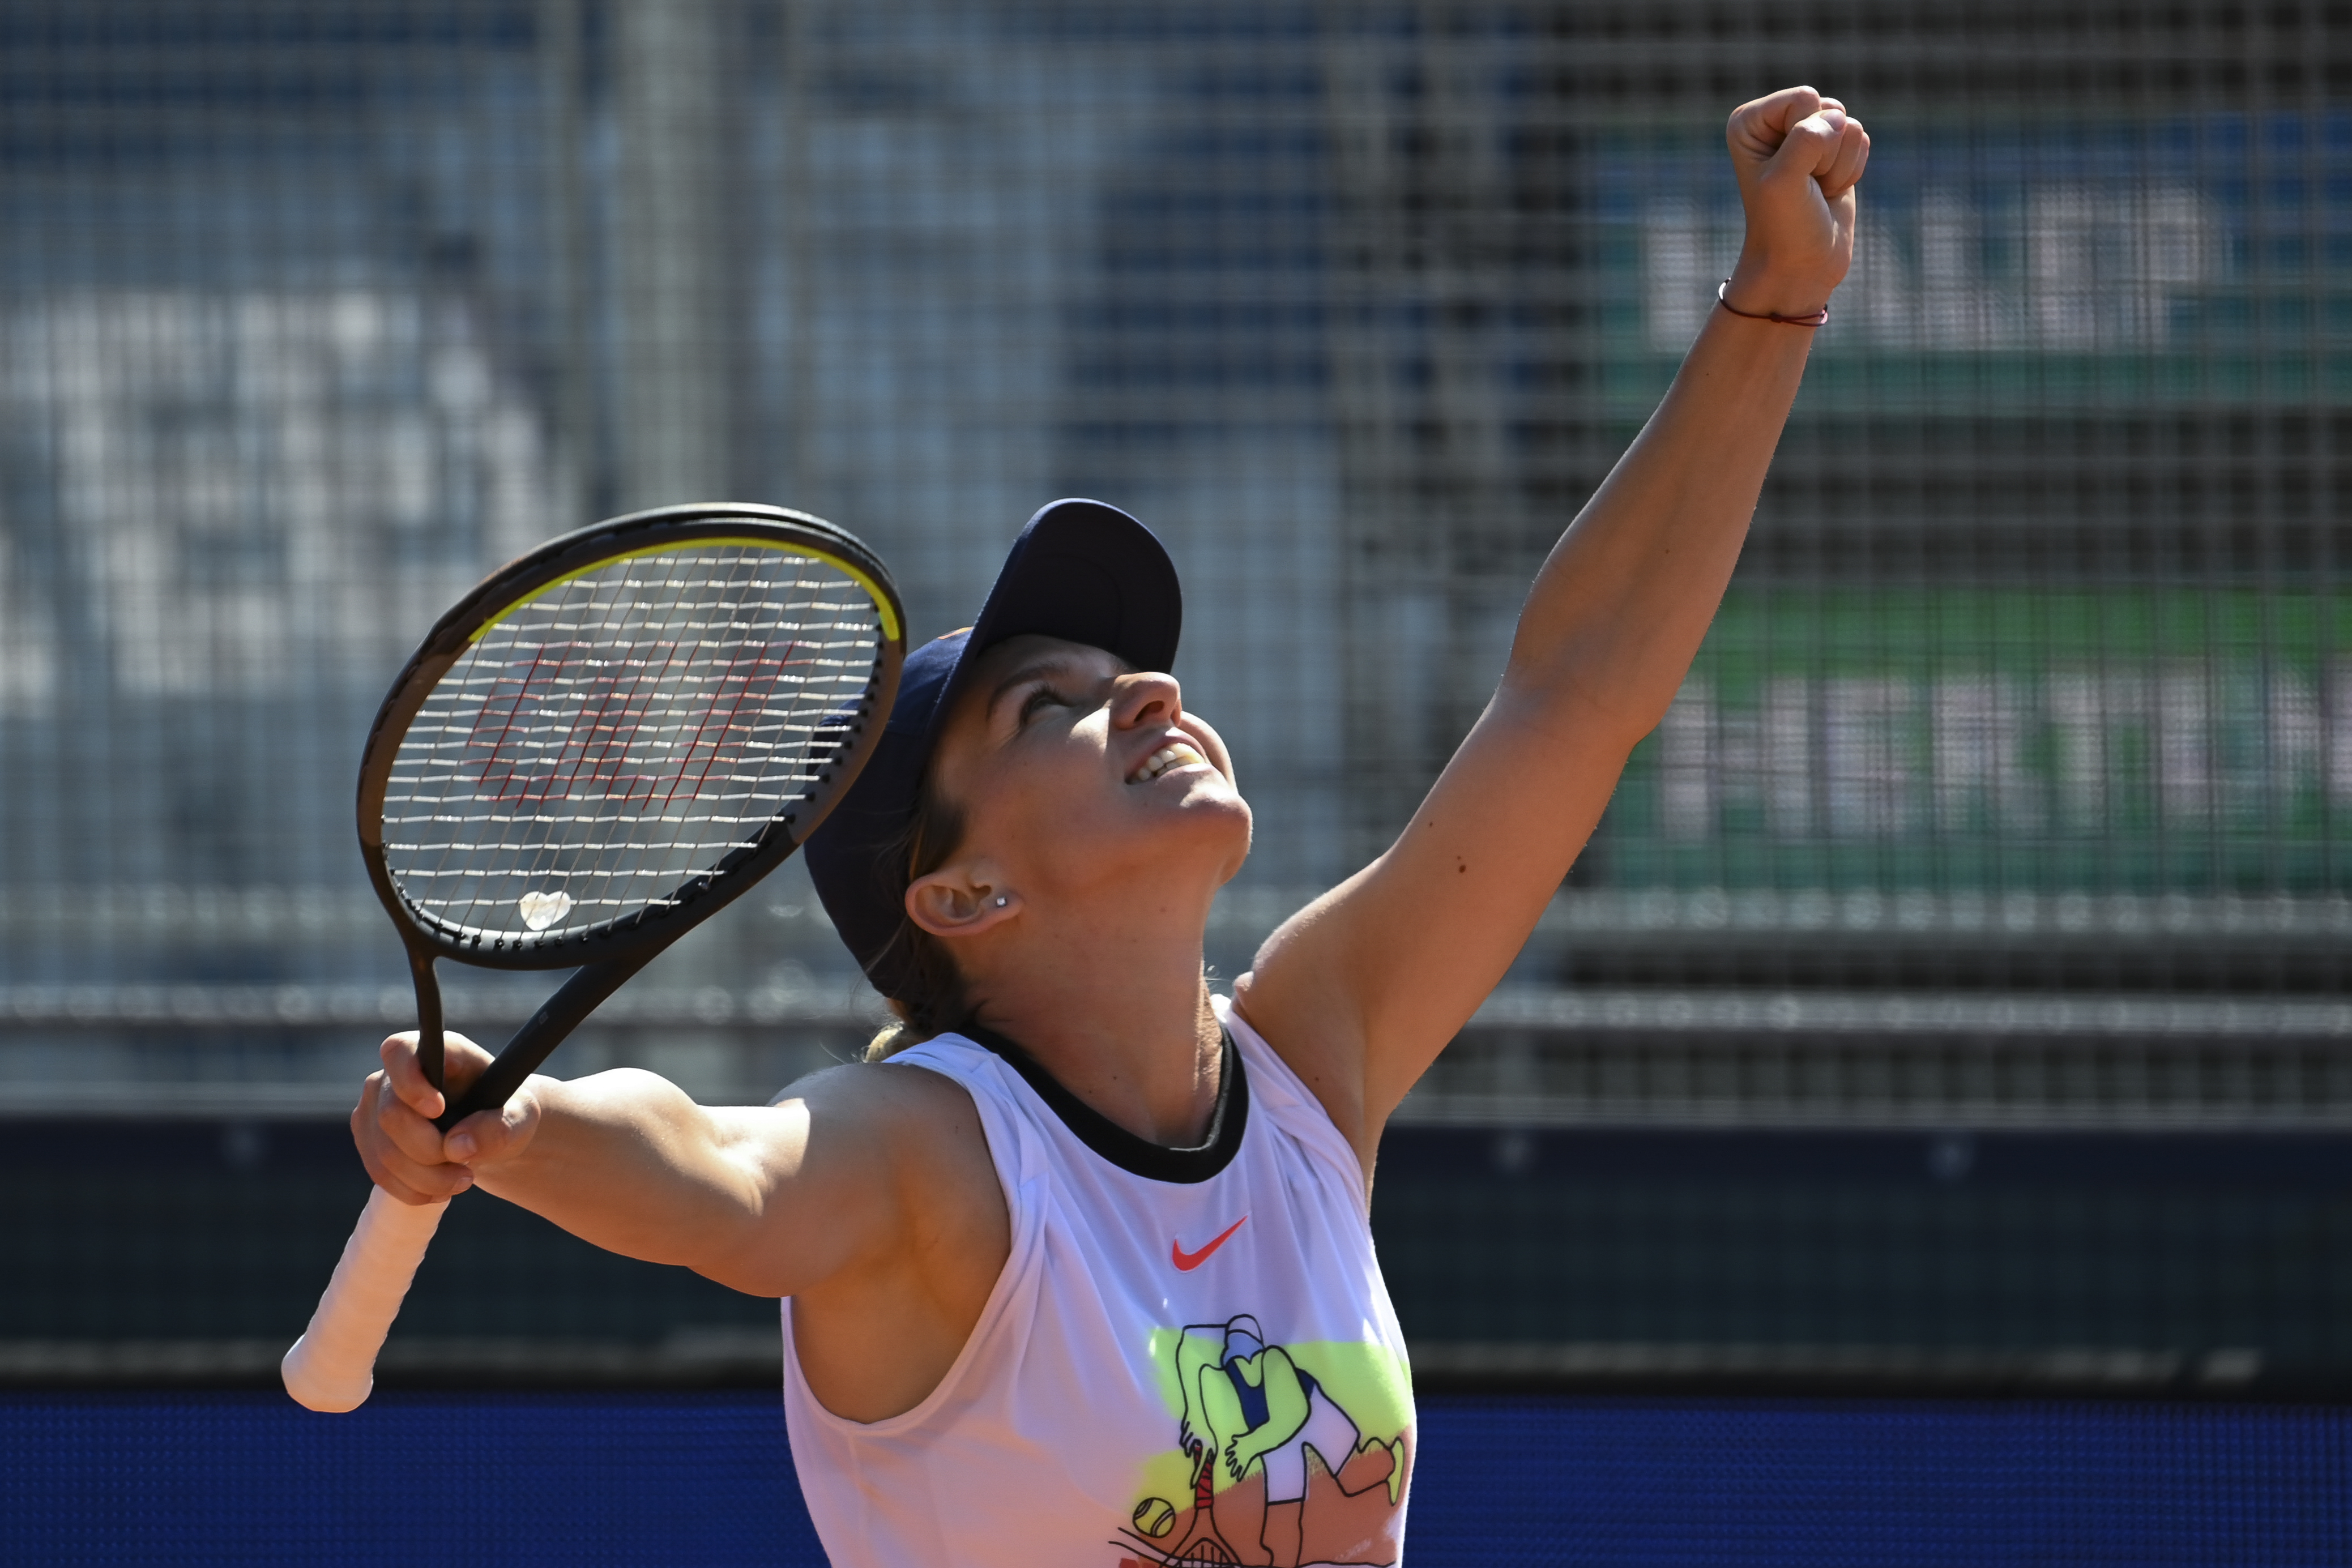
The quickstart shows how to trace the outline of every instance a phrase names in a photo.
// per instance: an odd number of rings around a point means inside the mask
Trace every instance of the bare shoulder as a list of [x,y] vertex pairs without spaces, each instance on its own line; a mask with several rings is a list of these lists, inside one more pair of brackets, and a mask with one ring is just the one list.
[[830,1115],[863,1120],[874,1130],[904,1125],[917,1128],[941,1115],[959,1113],[975,1116],[969,1093],[950,1078],[917,1063],[902,1061],[853,1061],[822,1069],[793,1082],[776,1103],[796,1100],[825,1107]]
[[720,1112],[738,1165],[752,1172],[758,1220],[751,1238],[709,1273],[728,1284],[760,1294],[796,1295],[905,1270],[943,1233],[985,1237],[1005,1231],[1005,1205],[977,1113],[964,1090],[941,1075],[912,1067],[860,1063],[828,1069],[794,1082],[772,1105]]
[[949,1077],[913,1063],[858,1063],[829,1068],[793,1083],[778,1103],[807,1108],[806,1156],[810,1163],[862,1167],[870,1178],[887,1166],[891,1184],[901,1187],[940,1176],[960,1184],[994,1170],[979,1115],[968,1092]]

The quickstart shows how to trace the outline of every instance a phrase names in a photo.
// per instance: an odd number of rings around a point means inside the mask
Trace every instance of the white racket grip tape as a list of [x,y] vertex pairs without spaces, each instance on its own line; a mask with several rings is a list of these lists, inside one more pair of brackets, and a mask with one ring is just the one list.
[[419,1207],[404,1204],[374,1187],[304,1334],[290,1348],[280,1364],[284,1386],[298,1403],[316,1412],[342,1413],[356,1409],[372,1394],[374,1362],[447,1206],[447,1199]]

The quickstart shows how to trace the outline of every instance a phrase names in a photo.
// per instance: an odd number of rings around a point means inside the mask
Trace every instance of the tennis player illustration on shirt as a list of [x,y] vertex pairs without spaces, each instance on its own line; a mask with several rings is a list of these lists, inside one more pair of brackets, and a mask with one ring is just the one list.
[[[1171,1347],[1181,1406],[1177,1438],[1193,1471],[1185,1511],[1157,1496],[1139,1500],[1120,1544],[1148,1552],[1142,1562],[1163,1563],[1269,1563],[1278,1568],[1315,1564],[1385,1564],[1396,1561],[1408,1458],[1402,1411],[1378,1377],[1361,1378],[1337,1347],[1287,1347],[1265,1343],[1256,1317],[1241,1313],[1223,1323],[1186,1326]],[[1366,1431],[1362,1420],[1379,1420],[1389,1435]],[[1323,1362],[1323,1379],[1303,1362]]]

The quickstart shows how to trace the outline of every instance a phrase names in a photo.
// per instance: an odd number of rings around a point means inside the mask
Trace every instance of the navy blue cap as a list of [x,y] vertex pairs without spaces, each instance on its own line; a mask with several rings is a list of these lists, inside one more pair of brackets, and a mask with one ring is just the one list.
[[981,654],[1013,637],[1034,632],[1107,650],[1139,670],[1167,671],[1172,665],[1181,627],[1181,592],[1172,562],[1158,538],[1137,520],[1115,507],[1091,500],[1066,499],[1049,504],[1032,517],[1015,541],[974,625],[931,641],[907,656],[892,712],[866,767],[850,790],[804,846],[803,854],[820,899],[843,939],[879,991],[893,997],[906,979],[906,949],[899,941],[909,869],[891,853],[914,817],[925,769],[937,735]]

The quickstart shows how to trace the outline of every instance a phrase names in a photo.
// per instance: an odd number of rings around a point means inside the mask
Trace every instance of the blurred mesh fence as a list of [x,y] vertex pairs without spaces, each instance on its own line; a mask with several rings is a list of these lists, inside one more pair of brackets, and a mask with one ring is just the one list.
[[[338,1105],[410,997],[351,844],[351,785],[362,728],[408,646],[465,584],[536,539],[626,507],[726,497],[801,506],[857,530],[898,567],[921,635],[966,621],[1019,521],[1053,496],[1099,495],[1159,528],[1186,573],[1186,693],[1233,742],[1260,837],[1211,935],[1226,976],[1283,915],[1378,851],[1489,693],[1528,576],[1663,392],[1738,240],[1719,127],[1733,103],[1796,79],[1843,96],[1874,132],[1858,262],[1822,332],[1738,579],[1697,667],[1507,985],[1406,1108],[1407,1121],[1757,1127],[2324,1128],[2352,1121],[2352,654],[2338,605],[2352,520],[2352,26],[2341,7],[1580,4],[1042,0],[15,1],[0,11],[0,1105],[20,1113],[311,1113]],[[567,1061],[646,1061],[707,1095],[758,1097],[864,1031],[874,1009],[792,866],[615,1000]],[[495,1035],[539,998],[457,976],[451,1019]]]

